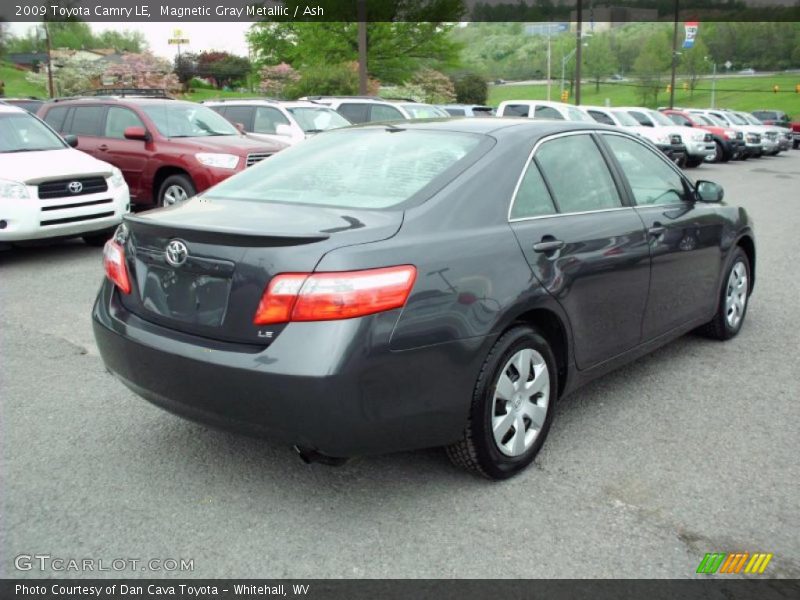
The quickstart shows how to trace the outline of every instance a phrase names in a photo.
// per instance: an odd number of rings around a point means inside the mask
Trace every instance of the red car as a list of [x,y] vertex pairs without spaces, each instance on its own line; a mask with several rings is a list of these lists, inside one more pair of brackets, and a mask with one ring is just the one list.
[[701,115],[692,114],[678,109],[661,109],[662,112],[678,125],[703,129],[710,132],[715,140],[716,152],[713,162],[727,162],[732,159],[737,159],[743,156],[746,147],[743,136],[737,136],[737,132],[715,124]]
[[50,101],[39,109],[38,116],[63,135],[76,135],[79,149],[120,169],[130,189],[132,203],[141,206],[166,206],[185,200],[286,147],[282,142],[255,141],[240,133],[230,122],[214,111],[199,104],[164,98],[136,97],[86,97]]

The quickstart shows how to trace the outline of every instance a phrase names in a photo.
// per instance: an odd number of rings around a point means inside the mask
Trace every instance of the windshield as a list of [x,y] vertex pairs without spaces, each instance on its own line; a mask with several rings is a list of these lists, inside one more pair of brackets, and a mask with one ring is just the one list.
[[55,150],[66,148],[66,144],[53,132],[49,128],[36,118],[26,113],[8,113],[0,115],[0,153],[25,152]]
[[417,119],[438,118],[451,116],[449,114],[436,108],[437,107],[421,104],[403,104],[402,106],[411,116],[411,118]]
[[585,113],[581,110],[571,107],[567,107],[567,113],[570,121],[575,121],[594,122],[594,119]]
[[740,125],[747,125],[748,123],[746,120],[737,115],[733,113],[727,113],[727,117],[735,124]]
[[705,117],[713,122],[715,125],[723,127],[729,127],[730,125],[723,119],[712,114],[706,114]]
[[451,132],[407,130],[393,128],[344,129],[316,137],[280,153],[224,181],[207,192],[208,197],[219,199],[328,205],[346,208],[380,209],[397,205],[409,199],[478,147],[484,136]]
[[658,124],[664,126],[673,126],[676,124],[667,117],[661,113],[657,111],[648,111],[648,115]]
[[693,116],[695,120],[696,121],[702,125],[713,126],[715,125],[713,121],[712,121],[707,117],[703,115],[694,114]]
[[287,109],[294,117],[297,122],[304,132],[308,133],[319,132],[348,126],[352,124],[337,112],[329,108],[315,107],[297,107]]
[[742,114],[741,117],[746,120],[749,124],[762,126],[764,124],[759,120],[753,116],[745,114]]
[[622,126],[629,127],[633,126],[637,127],[641,124],[637,121],[625,111],[611,111],[614,116],[619,122]]
[[237,129],[228,121],[218,113],[209,108],[198,105],[179,103],[160,103],[148,105],[143,103],[142,109],[153,121],[159,132],[166,137],[172,138],[183,137],[199,137],[216,136],[239,135]]

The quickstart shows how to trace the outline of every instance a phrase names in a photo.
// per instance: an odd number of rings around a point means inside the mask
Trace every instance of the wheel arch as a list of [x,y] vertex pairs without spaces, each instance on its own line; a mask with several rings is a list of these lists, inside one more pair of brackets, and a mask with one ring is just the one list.
[[539,307],[528,310],[518,315],[513,321],[509,328],[515,325],[525,324],[534,327],[543,335],[550,345],[557,362],[558,380],[558,392],[560,397],[565,390],[569,373],[570,355],[569,332],[567,324],[557,313],[547,308]]
[[158,168],[154,174],[152,188],[152,196],[153,202],[157,204],[159,201],[159,191],[164,181],[169,177],[173,175],[185,175],[194,185],[194,181],[190,174],[186,169],[172,165],[163,165]]
[[754,239],[748,234],[743,234],[737,241],[736,246],[742,248],[748,258],[750,265],[750,280],[749,293],[752,293],[754,288],[756,276],[756,253]]

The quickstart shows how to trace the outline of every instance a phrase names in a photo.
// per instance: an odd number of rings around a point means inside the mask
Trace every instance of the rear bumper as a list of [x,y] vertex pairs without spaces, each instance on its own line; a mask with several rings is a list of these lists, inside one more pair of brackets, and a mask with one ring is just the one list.
[[93,310],[93,326],[96,341],[106,367],[129,388],[153,404],[194,421],[312,449],[335,458],[429,447],[450,443],[459,438],[466,423],[471,394],[480,364],[485,340],[451,343],[392,353],[387,346],[397,314],[388,313],[357,319],[319,323],[291,323],[267,348],[217,343],[156,326],[124,310],[106,281]]

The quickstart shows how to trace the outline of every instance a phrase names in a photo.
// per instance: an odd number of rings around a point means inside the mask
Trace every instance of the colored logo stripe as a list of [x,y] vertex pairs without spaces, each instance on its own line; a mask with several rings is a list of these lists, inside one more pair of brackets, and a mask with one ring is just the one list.
[[755,553],[751,555],[747,552],[741,552],[737,553],[706,553],[696,571],[698,573],[713,574],[718,572],[722,574],[737,574],[741,573],[743,568],[745,574],[762,574],[773,557],[773,553]]

